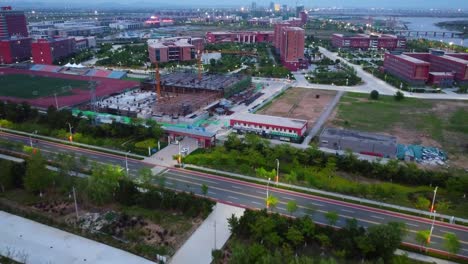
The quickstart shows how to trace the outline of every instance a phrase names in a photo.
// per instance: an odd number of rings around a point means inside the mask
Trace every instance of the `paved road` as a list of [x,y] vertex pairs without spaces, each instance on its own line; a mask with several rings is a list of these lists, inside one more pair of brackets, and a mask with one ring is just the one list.
[[[336,212],[341,216],[336,226],[344,226],[346,219],[355,218],[365,227],[372,225],[393,221],[405,222],[409,230],[408,236],[403,240],[410,245],[415,245],[414,236],[418,230],[429,230],[431,219],[422,218],[369,207],[311,195],[274,188],[270,185],[270,192],[279,198],[279,203],[276,209],[277,212],[287,214],[286,203],[291,200],[295,200],[298,204],[299,208],[295,215],[300,216],[307,214],[311,214],[317,223],[327,223],[323,214],[331,210]],[[201,183],[209,186],[208,196],[218,201],[247,208],[264,208],[264,201],[266,194],[266,186],[208,174],[172,168],[168,168],[163,174],[167,179],[167,187],[178,190],[191,191],[201,195]],[[36,144],[45,154],[61,152],[74,152],[77,156],[84,155],[94,161],[125,166],[125,158],[120,156],[92,151],[39,140]],[[453,232],[459,237],[462,246],[459,255],[468,259],[468,227],[436,221],[430,249],[437,251],[443,250],[443,236],[449,232]],[[142,167],[154,167],[154,165],[139,160],[127,159],[131,176],[135,175],[138,169]],[[5,138],[14,141],[18,141],[28,144],[29,138],[0,132],[0,138]],[[312,215],[311,208],[315,211]]]

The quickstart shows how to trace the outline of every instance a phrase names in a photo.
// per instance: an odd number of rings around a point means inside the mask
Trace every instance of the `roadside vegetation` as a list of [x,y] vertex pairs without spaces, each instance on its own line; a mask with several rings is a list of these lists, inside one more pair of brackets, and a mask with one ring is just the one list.
[[[49,163],[36,148],[25,163],[15,163],[4,160],[0,161],[2,168],[0,172],[0,209],[24,217],[117,247],[153,260],[156,255],[172,255],[211,211],[215,202],[196,196],[192,193],[176,192],[165,188],[165,178],[153,175],[149,168],[139,170],[136,180],[130,179],[122,167],[90,163],[86,160],[65,154],[49,157]],[[91,176],[87,178],[75,177],[76,172],[85,172]],[[73,196],[75,190],[79,211],[75,211]],[[51,171],[45,167],[48,163],[57,167],[58,171]],[[155,182],[160,186],[153,186]],[[80,214],[78,219],[76,213]]]
[[419,52],[427,52],[432,48],[438,49],[449,50],[459,52],[468,52],[468,48],[454,44],[451,45],[448,43],[443,42],[439,41],[423,39],[415,39],[413,40],[407,40],[406,45],[406,49],[410,51]]
[[297,149],[285,144],[272,146],[268,141],[255,135],[247,134],[243,139],[234,134],[231,134],[223,146],[218,146],[212,149],[198,150],[184,158],[184,163],[193,164],[206,167],[243,174],[265,179],[273,179],[276,174],[276,159],[280,160],[280,181],[306,187],[310,187],[377,200],[404,206],[414,207],[423,210],[428,210],[433,191],[433,186],[439,186],[437,205],[439,213],[468,217],[468,204],[465,199],[461,199],[468,189],[468,176],[464,171],[449,169],[435,171],[420,168],[414,163],[402,163],[396,160],[392,160],[385,164],[360,160],[351,153],[341,156],[329,155],[319,151],[316,147],[312,146],[304,150]]
[[[373,226],[367,229],[360,227],[355,219],[349,219],[343,229],[336,229],[315,224],[311,218],[307,216],[295,219],[282,216],[276,213],[268,214],[266,210],[258,211],[246,210],[241,218],[233,216],[228,220],[233,236],[223,251],[217,253],[214,263],[225,263],[220,260],[227,257],[227,263],[236,264],[247,263],[347,263],[355,262],[364,263],[392,263],[395,259],[402,260],[398,257],[394,257],[394,252],[398,247],[406,233],[404,224],[391,222],[387,224]],[[405,258],[403,263],[414,263]]]
[[53,137],[64,140],[69,140],[70,134],[68,122],[72,126],[73,140],[75,142],[121,150],[130,151],[137,154],[147,155],[148,151],[148,146],[142,144],[149,139],[158,139],[162,137],[163,131],[159,124],[152,120],[132,119],[131,124],[126,124],[115,122],[109,124],[93,125],[93,120],[86,119],[81,116],[73,116],[70,110],[64,109],[58,110],[52,106],[48,108],[46,114],[39,114],[39,112],[26,103],[18,104],[10,102],[0,102],[0,124],[3,127],[40,135]]
[[[307,74],[306,78],[310,83],[327,84],[331,84],[341,86],[353,86],[361,83],[362,82],[361,78],[357,76],[356,71],[352,67],[342,63],[338,61],[334,62],[327,58],[323,58],[318,64],[319,66],[312,71]],[[330,61],[330,63],[324,62],[322,61]],[[329,65],[332,65],[332,68],[330,69]]]

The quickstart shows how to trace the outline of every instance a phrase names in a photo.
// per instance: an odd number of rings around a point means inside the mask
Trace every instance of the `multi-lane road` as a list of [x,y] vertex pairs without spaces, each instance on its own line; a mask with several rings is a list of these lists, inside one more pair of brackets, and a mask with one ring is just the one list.
[[[207,196],[218,201],[247,208],[257,209],[264,208],[267,188],[270,193],[278,197],[279,202],[274,211],[285,214],[289,214],[286,209],[286,204],[292,200],[296,201],[299,208],[294,214],[294,216],[310,215],[318,223],[326,224],[325,212],[334,211],[340,216],[336,226],[344,226],[347,219],[356,218],[361,226],[367,227],[372,225],[395,221],[406,223],[408,233],[403,242],[409,245],[417,246],[414,238],[417,231],[430,229],[433,220],[385,210],[302,193],[275,188],[273,184],[267,186],[219,176],[173,168],[165,168],[163,174],[166,179],[166,186],[172,189],[184,191],[190,191],[201,195],[201,184],[209,186]],[[77,156],[84,155],[91,161],[119,165],[125,168],[125,157],[78,148],[46,141],[39,140],[32,143],[45,154],[64,152],[73,152]],[[446,233],[455,233],[461,241],[461,249],[458,255],[468,260],[468,227],[435,221],[435,227],[429,249],[435,251],[444,251],[443,238]],[[128,158],[129,175],[135,175],[140,167],[152,167],[156,165]],[[30,138],[6,133],[0,133],[0,138],[28,144]]]

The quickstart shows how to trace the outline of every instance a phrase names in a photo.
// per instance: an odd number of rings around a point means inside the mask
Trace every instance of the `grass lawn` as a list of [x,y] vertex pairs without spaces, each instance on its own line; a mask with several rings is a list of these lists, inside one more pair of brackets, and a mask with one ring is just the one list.
[[343,96],[337,108],[336,116],[330,121],[331,125],[346,128],[372,132],[376,132],[390,134],[398,137],[399,142],[407,144],[419,144],[440,147],[449,153],[449,159],[464,168],[468,168],[468,157],[467,153],[468,131],[468,102],[458,101],[425,100],[410,98],[406,98],[401,101],[394,100],[393,96],[380,96],[378,100],[370,100],[367,94],[348,93]]
[[77,89],[88,90],[88,82],[79,80],[73,80],[30,75],[24,74],[12,74],[10,75],[6,75],[0,76],[1,89],[0,90],[0,96],[9,96],[18,98],[31,99],[52,95],[55,93],[58,95],[70,95],[72,89]]

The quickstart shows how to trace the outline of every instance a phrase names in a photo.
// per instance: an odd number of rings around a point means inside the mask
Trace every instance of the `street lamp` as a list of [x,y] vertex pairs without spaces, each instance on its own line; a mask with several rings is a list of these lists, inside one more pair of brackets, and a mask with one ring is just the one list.
[[276,177],[275,182],[276,180],[276,185],[278,185],[279,179],[279,159],[276,159],[276,166],[277,164],[276,173]]
[[73,142],[73,138],[72,129],[73,128],[69,122],[65,123],[68,124],[69,128],[70,134],[69,138],[70,142]]
[[128,162],[128,153],[130,153],[130,151],[129,151],[125,153],[125,161],[126,171],[127,177],[129,173]]
[[436,195],[438,187],[436,186],[434,190],[433,200],[432,201],[431,208],[431,212],[435,211],[434,210],[434,207]]
[[432,222],[430,231],[427,241],[428,245],[430,243],[432,234],[433,232],[434,226],[436,215],[435,216],[436,212],[434,209],[433,214],[433,220]]
[[271,179],[269,177],[268,180],[267,184],[266,199],[266,207],[268,210],[269,206],[269,184]]

